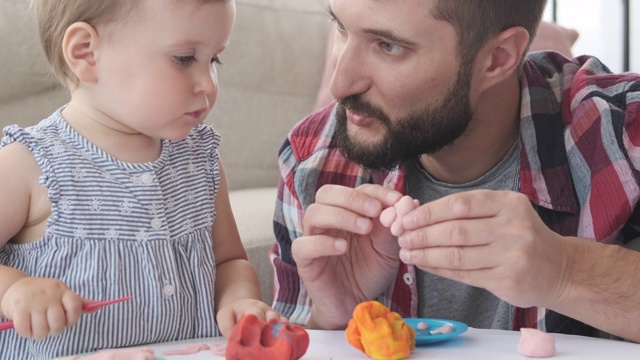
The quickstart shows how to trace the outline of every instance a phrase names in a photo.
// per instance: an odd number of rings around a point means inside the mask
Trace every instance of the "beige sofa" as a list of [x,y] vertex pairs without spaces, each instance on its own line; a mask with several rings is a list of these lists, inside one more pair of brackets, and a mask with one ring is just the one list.
[[[219,72],[220,94],[214,109],[207,119],[222,135],[221,153],[231,190],[231,200],[240,233],[250,258],[259,275],[263,297],[269,303],[272,299],[273,272],[266,253],[275,241],[272,229],[272,220],[278,175],[277,151],[290,128],[313,108],[323,68],[326,35],[329,25],[325,0],[237,0],[237,19],[229,48],[222,56],[223,66]],[[0,0],[0,112],[0,127],[15,123],[25,126],[38,122],[67,101],[68,95],[50,75],[38,42],[34,23],[27,11],[27,0]]]

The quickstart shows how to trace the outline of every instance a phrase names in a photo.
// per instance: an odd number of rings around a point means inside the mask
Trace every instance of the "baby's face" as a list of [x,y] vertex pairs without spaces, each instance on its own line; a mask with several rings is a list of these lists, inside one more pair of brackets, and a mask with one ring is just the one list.
[[230,0],[207,2],[193,0],[181,1],[166,1],[144,0],[128,20],[96,27],[101,40],[96,53],[96,66],[98,80],[93,86],[96,107],[117,125],[127,131],[144,134],[154,138],[176,140],[184,138],[192,128],[203,121],[216,100],[218,88],[216,62],[228,43],[235,17],[235,3]]

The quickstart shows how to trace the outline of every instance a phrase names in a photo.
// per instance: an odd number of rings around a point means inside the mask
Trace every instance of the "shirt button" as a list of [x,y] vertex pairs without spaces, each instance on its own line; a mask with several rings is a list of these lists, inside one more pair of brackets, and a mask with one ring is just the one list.
[[143,184],[149,185],[153,183],[154,177],[151,173],[146,173],[142,175],[141,174],[140,180],[141,180]]
[[151,227],[156,230],[160,229],[162,226],[162,221],[158,218],[153,218],[151,222]]
[[405,273],[403,276],[403,278],[404,282],[408,285],[412,285],[414,282],[414,277],[409,273]]
[[174,295],[175,291],[175,289],[173,285],[168,284],[163,287],[163,292],[165,296],[169,297]]

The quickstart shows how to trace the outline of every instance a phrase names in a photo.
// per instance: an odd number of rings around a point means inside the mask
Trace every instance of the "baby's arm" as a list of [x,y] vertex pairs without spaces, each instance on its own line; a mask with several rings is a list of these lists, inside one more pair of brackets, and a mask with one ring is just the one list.
[[[0,264],[0,317],[6,317],[13,320],[15,329],[22,337],[42,338],[50,334],[55,335],[61,333],[65,326],[70,326],[76,323],[81,313],[83,300],[59,280],[43,278],[34,278],[20,270]],[[6,206],[0,206],[0,247],[5,246],[12,239],[29,237],[28,230],[29,226],[40,221],[47,221],[33,215],[32,209],[38,201],[43,200],[38,196],[34,196],[34,190],[41,186],[38,181],[41,171],[32,154],[26,147],[17,142],[0,149],[0,203]]]
[[[21,231],[27,222],[30,207],[31,195],[34,179],[37,184],[37,178],[40,171],[34,158],[26,147],[18,143],[8,145],[0,150],[0,205],[0,247],[2,247],[17,234]],[[2,300],[8,288],[18,281],[29,276],[23,272],[0,264],[0,300]],[[0,317],[5,317],[4,309],[0,301]]]
[[217,217],[214,222],[212,230],[213,236],[213,247],[216,263],[215,304],[218,326],[223,336],[228,336],[232,328],[244,315],[249,313],[254,314],[263,321],[273,318],[284,320],[281,316],[262,301],[256,273],[248,259],[240,238],[230,204],[228,190],[223,168],[220,162],[220,186],[215,203]]

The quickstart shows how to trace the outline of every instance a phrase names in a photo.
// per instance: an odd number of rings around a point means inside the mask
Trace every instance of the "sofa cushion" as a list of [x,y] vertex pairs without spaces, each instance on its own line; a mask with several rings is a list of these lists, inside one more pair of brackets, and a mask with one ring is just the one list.
[[0,32],[1,36],[0,69],[0,128],[6,125],[16,123],[23,125],[35,124],[68,100],[68,93],[60,87],[54,76],[50,73],[48,65],[42,52],[36,30],[35,21],[28,8],[29,0],[2,0],[0,4]]
[[241,238],[249,259],[257,273],[263,299],[267,304],[271,304],[273,297],[273,287],[274,271],[268,257],[268,252],[275,242],[272,221],[277,193],[277,187],[250,189],[230,191],[230,201]]

